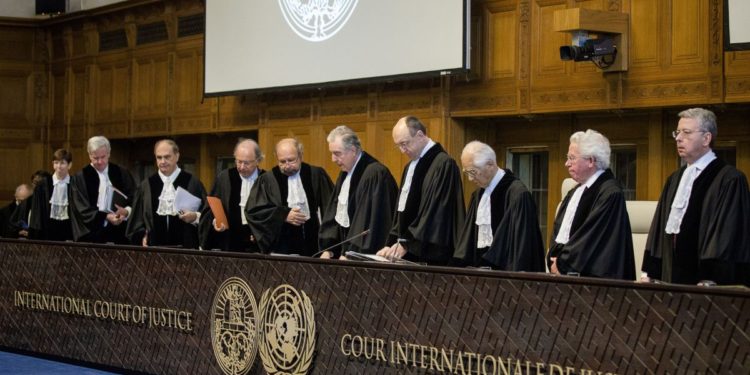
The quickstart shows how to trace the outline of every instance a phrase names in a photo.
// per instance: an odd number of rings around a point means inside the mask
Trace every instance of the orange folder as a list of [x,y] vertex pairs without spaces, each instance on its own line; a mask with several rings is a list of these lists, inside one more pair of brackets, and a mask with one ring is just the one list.
[[208,203],[216,221],[216,226],[219,227],[223,224],[227,230],[229,229],[229,225],[226,214],[223,208],[221,200],[217,197],[211,196],[207,196]]

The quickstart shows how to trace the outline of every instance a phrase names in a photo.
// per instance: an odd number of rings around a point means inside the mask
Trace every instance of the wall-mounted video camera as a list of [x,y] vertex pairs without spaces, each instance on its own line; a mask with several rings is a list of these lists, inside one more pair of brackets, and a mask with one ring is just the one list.
[[602,11],[579,8],[573,8],[555,11],[553,16],[554,30],[571,34],[571,45],[560,46],[560,59],[568,61],[590,61],[604,72],[612,72],[627,71],[628,55],[628,41],[629,19],[628,14],[618,12]]
[[605,69],[609,67],[615,62],[617,54],[617,49],[613,38],[604,36],[596,39],[586,39],[580,45],[560,46],[560,56],[561,60],[586,61],[591,61],[601,69]]

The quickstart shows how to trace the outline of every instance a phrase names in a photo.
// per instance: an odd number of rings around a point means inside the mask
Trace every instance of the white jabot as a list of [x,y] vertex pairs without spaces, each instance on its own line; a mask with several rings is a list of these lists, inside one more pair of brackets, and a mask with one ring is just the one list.
[[288,207],[293,208],[299,208],[306,218],[310,218],[310,209],[304,188],[301,179],[300,172],[288,177],[288,192],[287,199]]
[[182,170],[178,167],[170,176],[166,176],[160,170],[158,173],[163,183],[163,187],[160,195],[158,198],[159,204],[156,213],[161,216],[175,216],[179,214],[175,207],[175,198],[176,192],[173,183]]
[[688,166],[681,177],[671,208],[665,230],[669,234],[676,234],[680,233],[680,226],[688,205],[694,181],[695,181],[700,174],[716,157],[713,151],[709,151],[700,158],[694,163]]
[[585,190],[589,188],[599,177],[605,170],[598,170],[583,184],[579,185],[568,203],[563,219],[560,230],[554,241],[559,244],[566,244],[569,240],[570,232],[577,208],[580,202],[581,197]]
[[350,220],[348,212],[348,204],[350,189],[351,177],[360,159],[362,155],[361,151],[358,157],[350,171],[348,172],[343,182],[337,201],[337,206],[335,218],[336,222],[343,227],[348,228],[350,225]]
[[397,211],[402,212],[404,211],[409,192],[411,187],[414,171],[418,162],[427,152],[431,148],[437,144],[429,138],[428,144],[423,148],[418,159],[410,161],[409,168],[408,166],[407,174],[400,192]]
[[97,205],[99,211],[104,212],[110,212],[109,204],[111,201],[111,196],[113,192],[111,187],[111,183],[108,176],[108,165],[103,172],[96,170],[100,180],[98,192]]
[[57,175],[53,174],[52,178],[53,182],[53,190],[50,202],[50,218],[57,220],[65,220],[69,219],[68,210],[68,185],[70,181],[70,176],[68,175],[62,180],[58,179]]
[[240,199],[239,205],[241,214],[242,224],[247,225],[248,223],[246,218],[245,209],[251,190],[258,176],[258,169],[256,168],[254,172],[248,177],[244,177],[240,176],[241,180],[241,184]]
[[492,216],[491,203],[491,195],[498,184],[505,174],[504,170],[499,168],[488,186],[484,191],[478,205],[475,223],[478,227],[477,246],[479,249],[488,247],[492,244],[493,236],[491,225]]

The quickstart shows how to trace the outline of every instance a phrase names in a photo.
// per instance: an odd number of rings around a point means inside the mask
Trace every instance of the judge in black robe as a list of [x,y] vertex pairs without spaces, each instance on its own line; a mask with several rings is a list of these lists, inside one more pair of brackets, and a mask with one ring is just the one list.
[[12,234],[13,230],[12,230],[10,225],[11,221],[11,216],[18,206],[17,202],[15,199],[7,205],[2,207],[0,210],[0,237],[13,238]]
[[[319,239],[321,249],[330,249],[331,254],[322,254],[321,257],[330,257],[335,258],[345,254],[348,250],[361,253],[374,254],[384,246],[388,237],[392,221],[392,211],[397,195],[397,188],[395,180],[387,168],[371,156],[362,150],[360,141],[355,132],[345,126],[339,126],[328,135],[329,146],[334,162],[342,168],[321,224]],[[348,173],[352,168],[349,184],[348,196],[345,205],[341,204],[342,213],[338,212],[340,194]],[[346,240],[350,240],[339,246],[333,246]],[[337,217],[346,214],[345,218]],[[362,235],[366,230],[368,234]],[[349,225],[344,226],[341,222]]]
[[[680,157],[688,163],[672,174],[667,180],[658,202],[647,240],[642,269],[646,274],[646,279],[656,279],[671,283],[692,284],[710,280],[718,284],[750,286],[750,196],[747,179],[744,174],[715,156],[711,148],[716,132],[716,119],[712,112],[697,107],[680,113],[681,119],[675,136]],[[681,180],[688,169],[688,164],[701,169],[691,186],[678,233],[667,233],[669,217]]]
[[[229,228],[222,232],[217,232],[212,224],[215,218],[210,208],[206,206],[202,212],[199,228],[201,239],[201,248],[206,249],[219,249],[224,251],[247,252],[258,252],[259,250],[248,224],[242,224],[240,201],[242,178],[236,168],[229,168],[219,174],[209,195],[217,197],[221,200],[222,206],[227,217]],[[262,176],[266,171],[256,168],[258,177]],[[252,189],[258,189],[254,183]],[[250,201],[250,194],[246,200]]]
[[[330,198],[333,183],[323,169],[303,162],[301,145],[295,139],[283,139],[276,146],[276,155],[279,165],[258,178],[246,208],[248,223],[262,253],[297,254],[295,255],[311,256],[318,252],[318,235],[321,217],[326,215],[326,205]],[[288,201],[289,191],[289,178],[296,178],[297,173],[301,181],[309,210],[309,217],[301,207],[289,207]]]
[[[109,141],[105,137],[96,136],[89,139],[87,147],[91,164],[87,165],[71,179],[69,198],[70,211],[72,212],[71,221],[74,240],[81,242],[128,244],[129,242],[125,236],[126,222],[130,212],[130,207],[135,189],[135,182],[127,170],[109,161],[110,151]],[[119,208],[115,207],[105,207],[102,211],[98,206],[100,182],[98,171],[102,171],[111,185],[127,197]]]
[[[555,218],[552,245],[547,257],[551,272],[562,274],[577,274],[584,276],[614,278],[628,280],[635,280],[635,265],[630,224],[622,189],[609,168],[609,141],[601,134],[591,129],[584,132],[577,132],[572,136],[566,164],[573,179],[579,184],[566,195]],[[559,244],[559,235],[563,226],[566,213],[577,190],[582,190],[570,227],[568,240]]]
[[[198,249],[199,241],[197,225],[200,219],[200,212],[204,207],[206,199],[206,192],[200,181],[191,174],[178,168],[179,150],[174,142],[169,139],[156,142],[155,151],[159,171],[142,182],[137,190],[133,203],[132,215],[127,227],[127,236],[133,244],[148,246],[165,246]],[[180,187],[201,200],[201,206],[195,211],[179,211],[174,204],[174,196],[167,198],[172,200],[167,205],[172,214],[161,214],[157,213],[160,206],[160,197],[165,190],[162,176],[170,176],[172,186],[175,191]]]
[[[256,188],[255,180],[265,172],[257,166],[263,159],[263,155],[257,143],[251,139],[242,139],[236,144],[233,154],[235,158],[235,167],[221,171],[215,181],[210,195],[219,198],[228,222],[228,228],[217,228],[214,223],[215,217],[208,204],[203,210],[199,226],[199,232],[202,249],[217,249],[225,251],[246,252],[259,252],[258,246],[247,222],[247,217],[243,225],[242,209],[247,207],[252,190]],[[241,202],[243,179],[248,181],[249,190],[244,202]]]
[[[465,214],[460,171],[456,163],[444,150],[441,145],[434,142],[426,135],[426,128],[416,117],[408,116],[399,120],[393,130],[394,143],[412,160],[405,167],[401,181],[401,191],[397,200],[394,221],[388,243],[393,245],[379,250],[378,255],[434,265],[446,265],[452,259]],[[409,168],[413,168],[413,176],[409,179]]]
[[[72,154],[64,149],[57,149],[53,155],[53,166],[55,174],[44,177],[36,186],[33,194],[27,201],[30,210],[28,224],[29,238],[34,239],[58,241],[66,241],[73,240],[72,226],[70,218],[72,214],[68,198],[71,194],[69,170],[72,166]],[[51,214],[54,209],[52,202],[55,190],[54,181],[59,181],[61,195],[56,198],[57,215]],[[63,219],[66,215],[68,219]]]
[[[490,267],[494,269],[510,271],[545,272],[544,245],[539,227],[537,208],[531,194],[523,183],[508,170],[499,169],[496,164],[496,155],[488,145],[474,140],[464,148],[461,159],[464,172],[479,188],[473,192],[467,215],[454,257],[459,265],[479,267]],[[491,218],[489,226],[492,237],[490,244],[486,246],[486,240],[481,242],[482,248],[479,248],[479,227],[476,223],[479,204],[486,190],[494,186],[489,197]]]
[[20,229],[25,229],[23,223],[19,223],[19,218],[26,223],[26,210],[22,213],[17,212],[18,207],[33,193],[33,191],[28,184],[20,184],[15,191],[14,200],[0,210],[0,237],[13,238],[18,238]]

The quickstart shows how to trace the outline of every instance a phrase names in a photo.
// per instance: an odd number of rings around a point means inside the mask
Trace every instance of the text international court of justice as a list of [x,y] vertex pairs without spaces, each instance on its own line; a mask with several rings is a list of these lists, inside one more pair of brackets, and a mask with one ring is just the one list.
[[727,0],[3,0],[0,9],[0,374],[398,374],[525,375],[750,374],[750,1]]

